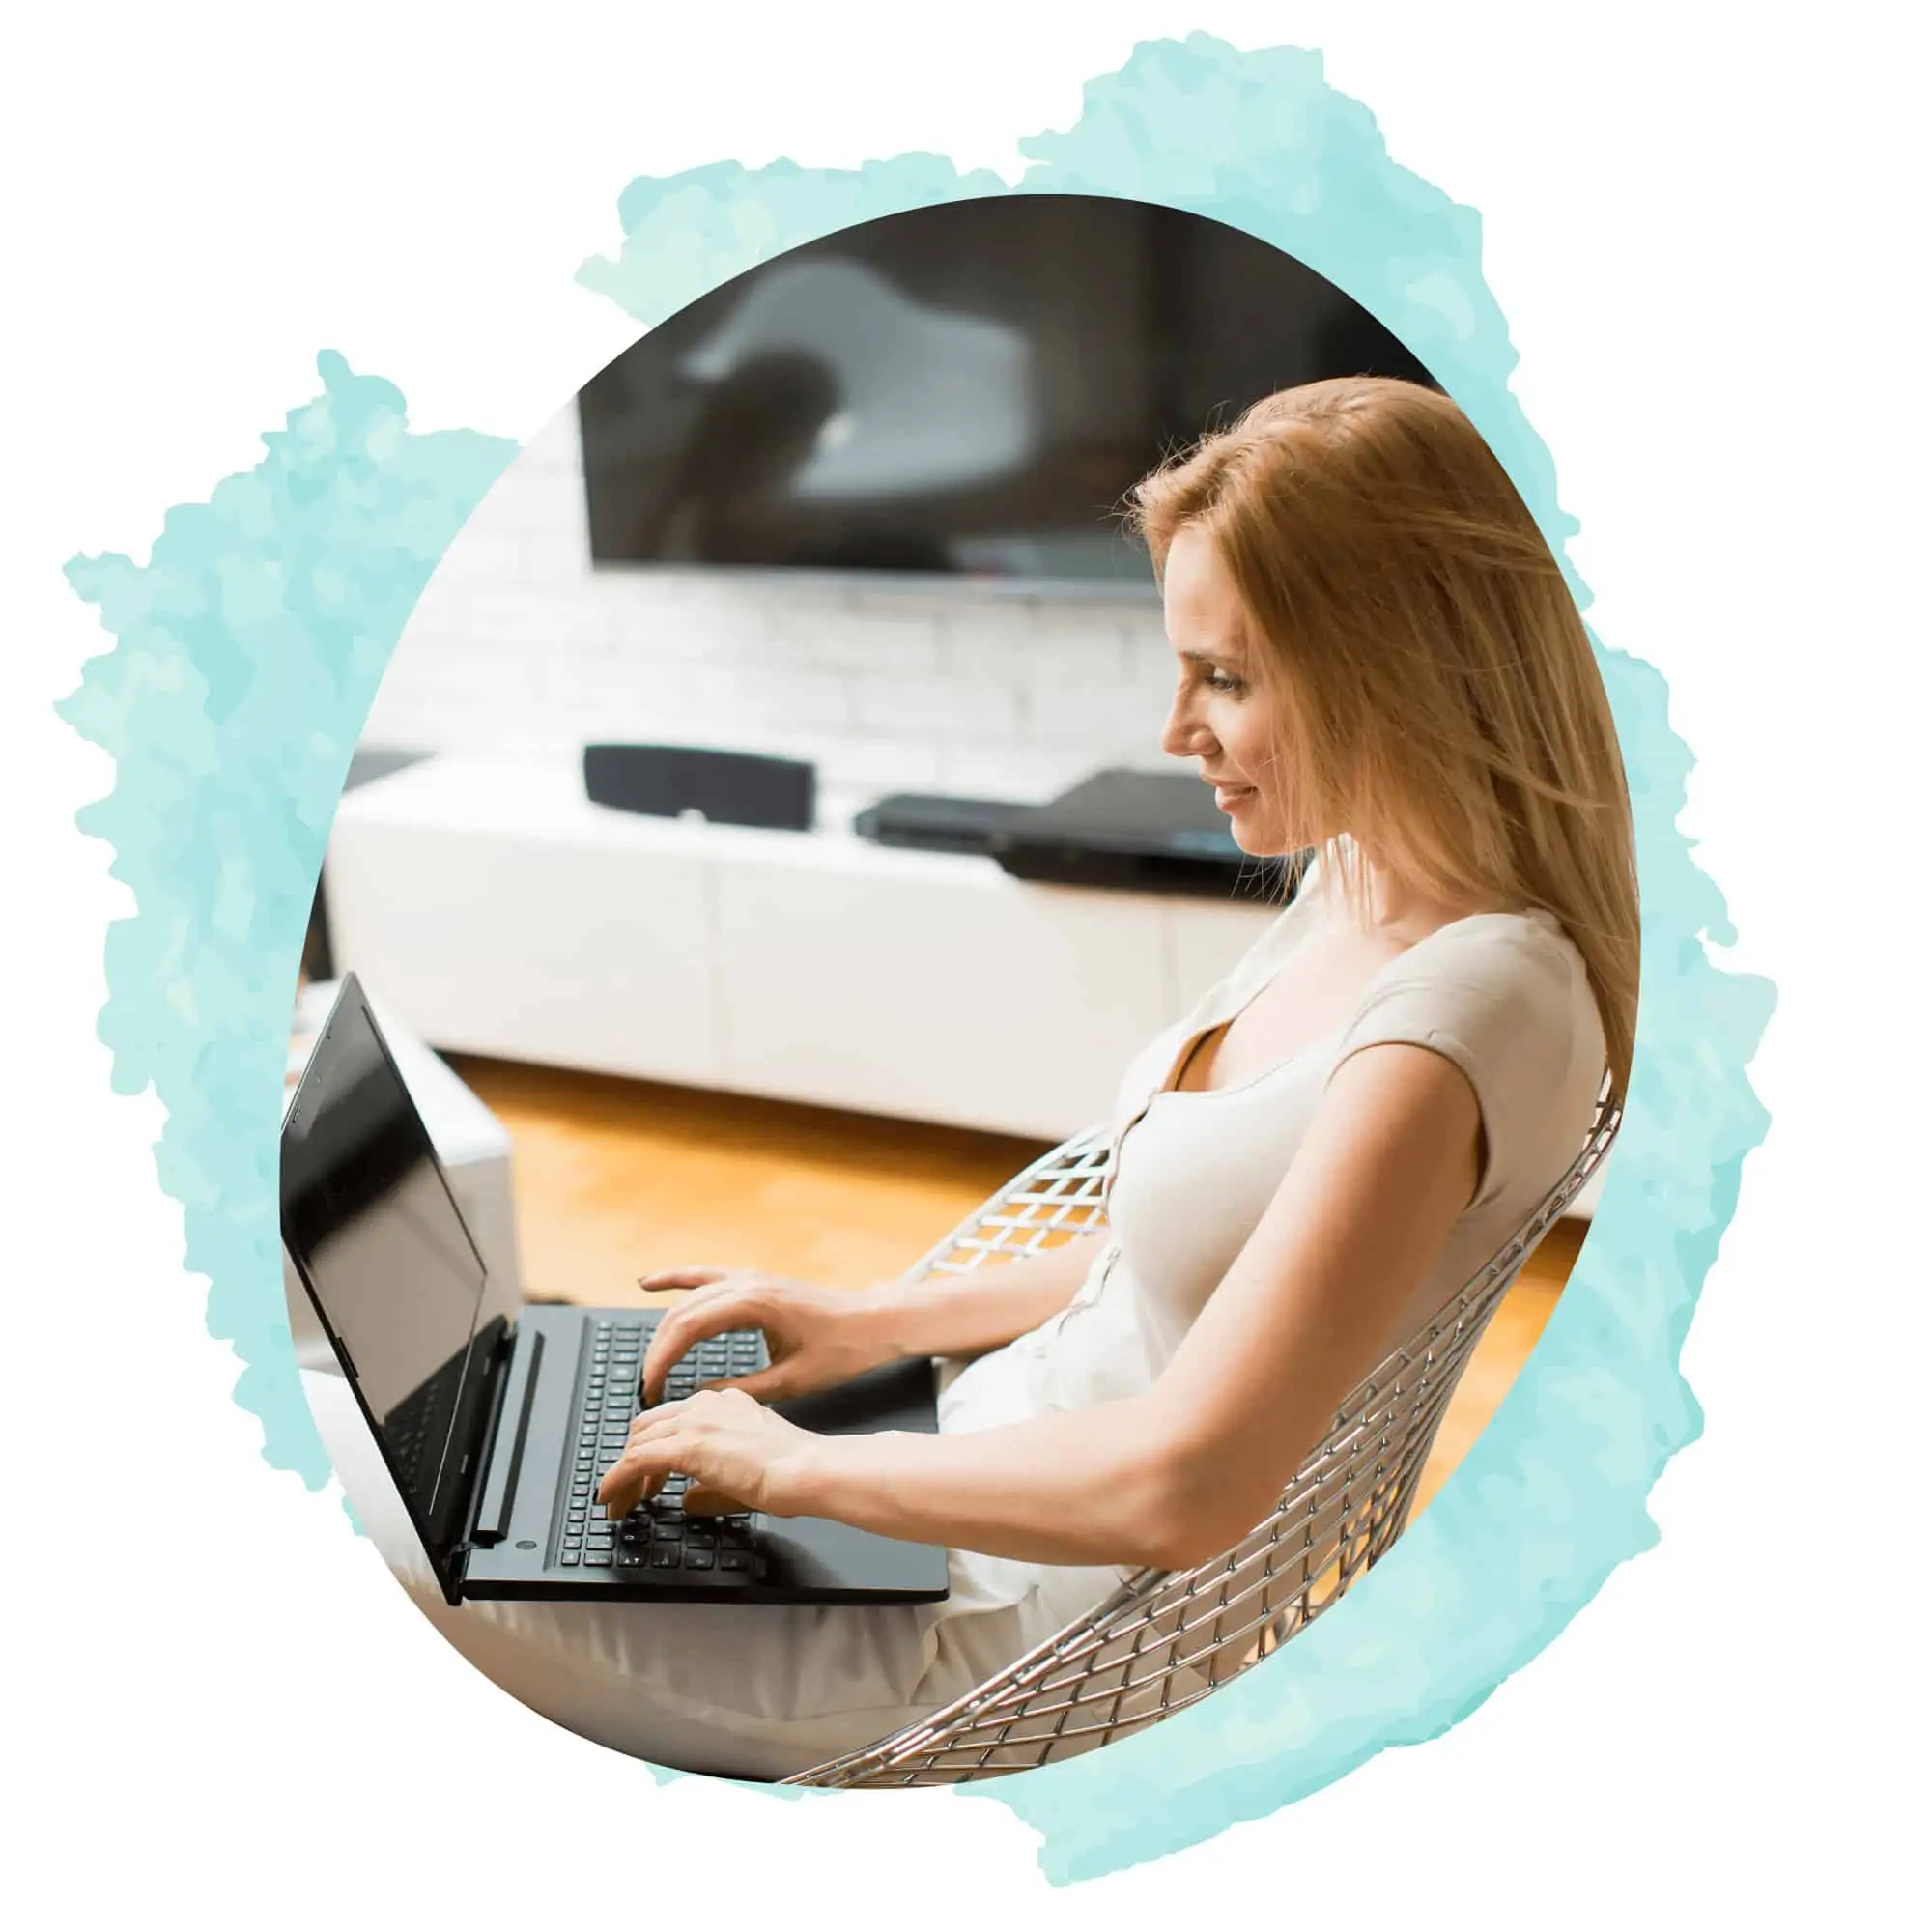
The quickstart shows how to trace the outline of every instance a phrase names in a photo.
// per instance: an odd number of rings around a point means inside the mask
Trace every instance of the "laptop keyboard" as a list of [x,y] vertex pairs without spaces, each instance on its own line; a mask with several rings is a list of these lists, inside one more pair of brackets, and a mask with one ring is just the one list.
[[[742,1573],[748,1580],[757,1570],[750,1514],[685,1516],[682,1503],[687,1478],[672,1473],[657,1495],[615,1523],[607,1520],[595,1497],[597,1486],[623,1452],[632,1419],[639,1412],[639,1384],[642,1355],[650,1330],[646,1323],[605,1320],[594,1323],[587,1378],[573,1457],[565,1525],[557,1560],[561,1567],[663,1573]],[[753,1374],[768,1364],[762,1333],[741,1329],[699,1344],[676,1364],[666,1384],[667,1400],[692,1394],[702,1382]]]

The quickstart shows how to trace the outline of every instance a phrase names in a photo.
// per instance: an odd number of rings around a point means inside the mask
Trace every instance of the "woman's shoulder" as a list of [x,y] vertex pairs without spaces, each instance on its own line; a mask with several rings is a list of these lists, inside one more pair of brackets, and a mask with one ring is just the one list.
[[1487,1151],[1476,1206],[1541,1190],[1551,1183],[1577,1149],[1603,1078],[1606,1051],[1601,1018],[1582,957],[1558,920],[1546,912],[1479,914],[1440,928],[1399,956],[1374,984],[1342,1042],[1341,1057],[1383,1041],[1424,1045],[1451,1061],[1465,1074],[1478,1099]]
[[1518,911],[1491,911],[1468,916],[1441,926],[1397,956],[1376,980],[1375,987],[1446,985],[1489,990],[1498,997],[1551,1000],[1565,1006],[1589,995],[1587,972],[1583,956],[1554,914],[1534,908]]
[[1479,1062],[1505,1085],[1540,1084],[1573,1066],[1597,1069],[1605,1055],[1601,1020],[1583,957],[1554,914],[1532,910],[1474,914],[1439,928],[1400,954],[1372,981],[1348,1034],[1348,1045],[1360,1046],[1379,1037],[1456,1045],[1462,1060]]

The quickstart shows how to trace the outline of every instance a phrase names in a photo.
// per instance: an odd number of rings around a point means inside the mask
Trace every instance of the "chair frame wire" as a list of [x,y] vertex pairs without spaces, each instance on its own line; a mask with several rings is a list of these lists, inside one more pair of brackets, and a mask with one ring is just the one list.
[[[1429,1455],[1461,1377],[1496,1308],[1540,1240],[1566,1211],[1610,1151],[1621,1118],[1605,1087],[1581,1153],[1523,1224],[1442,1309],[1360,1381],[1264,1520],[1228,1552],[1186,1571],[1141,1570],[1088,1611],[961,1698],[884,1739],[784,1778],[785,1785],[841,1788],[951,1784],[1029,1768],[1135,1733],[1183,1709],[1286,1643],[1345,1595],[1392,1547],[1406,1525]],[[1114,1146],[1097,1128],[1055,1148],[964,1221],[908,1271],[912,1277],[967,1273],[988,1263],[1027,1256],[1103,1224]]]

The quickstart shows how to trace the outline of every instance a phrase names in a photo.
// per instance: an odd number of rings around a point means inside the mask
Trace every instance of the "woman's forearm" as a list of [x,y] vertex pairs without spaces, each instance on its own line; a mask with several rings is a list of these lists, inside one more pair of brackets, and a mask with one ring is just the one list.
[[897,1433],[809,1437],[794,1465],[775,1473],[775,1513],[827,1517],[893,1538],[1044,1564],[1183,1567],[1209,1554],[1192,1505],[1196,1459],[1185,1458],[1151,1399],[1143,1395],[983,1432],[951,1435]]
[[1035,1329],[1067,1305],[1106,1242],[1105,1232],[1095,1230],[1045,1251],[1014,1261],[986,1264],[966,1273],[886,1283],[864,1292],[877,1321],[882,1343],[894,1355],[973,1355],[1004,1345]]

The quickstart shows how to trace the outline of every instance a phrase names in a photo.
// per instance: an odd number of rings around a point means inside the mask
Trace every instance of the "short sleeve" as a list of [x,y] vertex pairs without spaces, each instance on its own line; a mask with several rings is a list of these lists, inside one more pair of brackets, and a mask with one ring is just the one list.
[[1482,1127],[1485,1158],[1471,1208],[1486,1206],[1533,1184],[1539,1193],[1557,1179],[1582,1142],[1569,1131],[1583,1093],[1593,1102],[1605,1061],[1601,1024],[1580,954],[1553,923],[1533,916],[1498,914],[1462,921],[1421,942],[1387,968],[1343,1035],[1334,1065],[1374,1044],[1408,1043],[1434,1050],[1460,1067],[1475,1093]]

